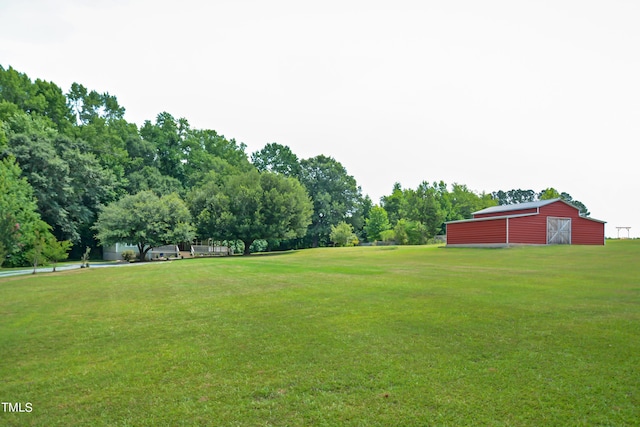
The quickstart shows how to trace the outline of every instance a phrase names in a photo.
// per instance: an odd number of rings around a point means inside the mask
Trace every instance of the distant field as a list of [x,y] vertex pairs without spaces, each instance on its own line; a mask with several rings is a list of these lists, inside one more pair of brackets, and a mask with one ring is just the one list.
[[640,241],[609,241],[605,247],[554,246],[501,249],[447,249],[435,247],[379,247],[307,250],[275,255],[187,260],[129,268],[91,269],[0,279],[0,401],[31,405],[31,412],[10,413],[0,407],[0,425],[75,426],[191,426],[198,425],[245,426],[350,426],[488,425],[495,426],[629,426],[640,424]]

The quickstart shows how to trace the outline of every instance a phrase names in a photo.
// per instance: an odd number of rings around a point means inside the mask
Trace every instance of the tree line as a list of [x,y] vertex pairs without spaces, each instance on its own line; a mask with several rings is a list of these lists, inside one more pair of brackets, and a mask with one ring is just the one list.
[[69,250],[72,257],[79,258],[89,250],[95,255],[100,253],[100,247],[118,242],[138,245],[141,256],[153,246],[211,239],[232,243],[247,255],[253,250],[281,250],[388,240],[401,244],[422,244],[444,232],[445,221],[468,218],[473,211],[497,204],[518,202],[553,195],[585,207],[567,194],[548,189],[538,192],[515,190],[477,194],[465,185],[423,182],[416,189],[403,189],[399,183],[375,205],[341,163],[326,154],[302,160],[288,147],[274,142],[251,154],[246,153],[246,146],[213,130],[193,128],[185,118],[177,119],[165,111],[139,126],[124,119],[125,111],[114,95],[91,90],[75,82],[66,94],[54,83],[31,78],[17,70],[0,66],[0,259],[1,265],[16,266],[65,259]]

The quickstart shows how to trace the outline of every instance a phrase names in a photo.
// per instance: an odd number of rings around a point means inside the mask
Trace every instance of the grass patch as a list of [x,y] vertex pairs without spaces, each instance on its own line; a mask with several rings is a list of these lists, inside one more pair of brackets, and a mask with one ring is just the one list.
[[32,413],[0,413],[1,425],[112,425],[116,426],[195,425],[452,425],[538,426],[543,425],[637,425],[640,409],[640,241],[613,241],[602,247],[555,246],[502,249],[445,249],[434,246],[387,248],[375,247],[307,250],[279,255],[187,260],[125,268],[76,270],[63,273],[0,279],[0,401],[32,403]]

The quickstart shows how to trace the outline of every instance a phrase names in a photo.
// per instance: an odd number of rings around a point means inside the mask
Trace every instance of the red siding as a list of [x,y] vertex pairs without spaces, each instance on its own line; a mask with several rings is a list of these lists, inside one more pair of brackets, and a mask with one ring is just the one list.
[[572,244],[595,245],[604,245],[604,223],[580,217],[579,210],[561,202],[557,202],[552,204],[545,206],[540,209],[541,215],[548,216],[563,217],[572,218],[572,225],[571,236]]
[[550,216],[554,217],[575,218],[580,218],[578,209],[571,206],[563,202],[560,201],[544,206],[540,208],[540,215],[544,217]]
[[506,219],[498,219],[496,220],[491,220],[472,222],[465,222],[451,223],[447,224],[447,244],[502,244],[506,243]]
[[580,218],[576,220],[572,220],[572,244],[593,245],[604,245],[604,223],[599,222],[583,218]]
[[546,244],[546,217],[539,215],[534,215],[530,216],[513,218],[509,218],[509,244]]
[[[604,223],[599,221],[580,217],[578,209],[561,201],[558,201],[538,208],[517,210],[474,216],[474,219],[502,216],[500,219],[463,222],[455,222],[447,224],[447,243],[453,245],[476,244],[538,244],[543,245],[547,243],[547,217],[571,218],[571,244],[604,245]],[[511,217],[514,215],[533,214],[519,217]],[[507,242],[507,220],[509,233]],[[509,216],[508,221],[504,216]]]

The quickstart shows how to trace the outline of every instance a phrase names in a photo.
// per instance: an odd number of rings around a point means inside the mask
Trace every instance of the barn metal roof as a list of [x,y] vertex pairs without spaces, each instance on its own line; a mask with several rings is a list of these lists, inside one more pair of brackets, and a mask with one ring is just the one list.
[[489,214],[519,210],[532,209],[538,208],[555,202],[562,199],[555,199],[541,200],[532,202],[528,202],[516,204],[495,206],[483,209],[472,213],[473,215],[482,214]]
[[524,214],[507,215],[494,216],[478,218],[465,219],[459,220],[454,220],[445,222],[445,224],[457,223],[470,222],[476,222],[491,221],[509,218],[509,219],[522,217],[533,216],[537,215],[537,213],[526,213]]

